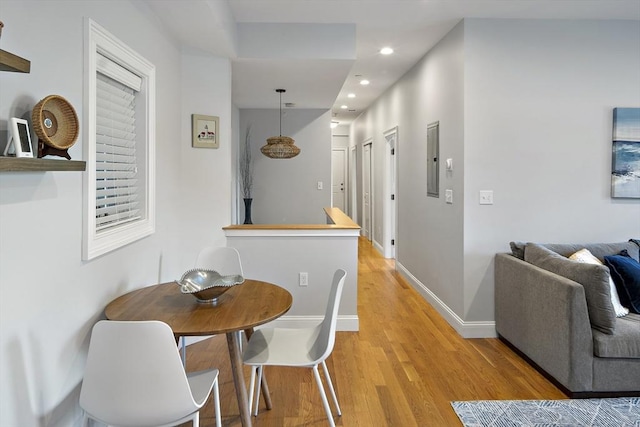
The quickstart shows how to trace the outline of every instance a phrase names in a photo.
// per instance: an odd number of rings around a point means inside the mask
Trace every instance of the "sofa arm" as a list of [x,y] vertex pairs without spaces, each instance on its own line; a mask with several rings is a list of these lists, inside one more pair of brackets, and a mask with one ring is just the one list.
[[535,266],[508,254],[497,254],[495,262],[495,310],[496,332],[522,352],[541,368],[569,390],[575,392],[591,390],[593,371],[593,341],[586,303],[584,288],[578,283]]

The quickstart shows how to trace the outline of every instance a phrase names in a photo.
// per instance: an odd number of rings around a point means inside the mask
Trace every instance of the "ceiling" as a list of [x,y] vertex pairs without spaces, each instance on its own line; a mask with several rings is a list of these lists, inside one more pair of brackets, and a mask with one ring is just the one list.
[[[640,0],[179,0],[146,0],[145,2],[167,29],[181,44],[185,51],[201,52],[232,58],[232,99],[237,108],[279,108],[279,97],[275,88],[286,88],[281,102],[295,104],[288,108],[311,108],[332,109],[334,120],[344,125],[354,119],[415,64],[450,30],[463,18],[536,19],[640,19]],[[393,48],[395,53],[385,56],[378,52],[384,45]],[[371,83],[367,87],[359,84],[361,78],[367,78]],[[356,98],[347,98],[348,93],[356,94]]]

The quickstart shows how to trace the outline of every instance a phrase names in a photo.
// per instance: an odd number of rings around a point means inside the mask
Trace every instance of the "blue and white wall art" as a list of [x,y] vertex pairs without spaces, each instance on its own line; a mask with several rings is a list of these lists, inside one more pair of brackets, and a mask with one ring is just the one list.
[[612,167],[612,198],[640,198],[640,108],[614,108],[613,113],[613,144]]

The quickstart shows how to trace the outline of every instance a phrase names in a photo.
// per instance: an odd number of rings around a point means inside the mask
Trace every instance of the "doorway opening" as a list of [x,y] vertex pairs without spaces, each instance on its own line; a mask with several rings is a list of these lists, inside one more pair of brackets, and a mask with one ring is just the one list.
[[373,225],[373,168],[372,160],[373,154],[372,140],[368,140],[363,145],[363,159],[362,163],[363,177],[362,181],[363,183],[363,221],[362,228],[363,236],[367,238],[370,242],[374,240]]
[[345,190],[347,186],[346,177],[347,179],[347,148],[332,148],[332,197],[331,206],[341,209],[342,211],[346,213],[347,200],[346,197],[347,193]]
[[349,200],[349,209],[348,214],[353,221],[358,222],[357,195],[357,148],[355,145],[350,148],[349,159],[349,185],[347,189],[348,196]]
[[397,209],[398,203],[397,180],[398,139],[398,130],[397,126],[384,133],[386,143],[385,150],[385,166],[386,171],[385,176],[384,216],[383,233],[383,254],[385,258],[396,258],[397,238]]

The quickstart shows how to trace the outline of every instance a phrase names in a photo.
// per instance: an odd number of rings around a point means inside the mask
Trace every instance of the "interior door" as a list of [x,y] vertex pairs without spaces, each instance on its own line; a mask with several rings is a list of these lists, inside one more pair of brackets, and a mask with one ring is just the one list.
[[347,191],[349,195],[349,215],[351,219],[357,222],[358,214],[357,185],[357,146],[352,146],[350,150],[349,159],[349,166],[348,170],[349,178],[349,185]]
[[385,257],[390,258],[395,258],[396,254],[397,234],[397,165],[397,127],[385,133],[385,138],[387,142],[387,153],[386,153],[388,168],[388,193],[386,197],[386,202],[387,222],[385,225],[385,240],[383,245]]
[[346,213],[346,195],[345,188],[347,171],[346,152],[346,148],[336,148],[332,150],[332,206],[340,209]]
[[371,212],[372,206],[372,181],[371,176],[372,146],[371,142],[364,145],[363,156],[363,234],[368,240],[372,240],[372,216]]

